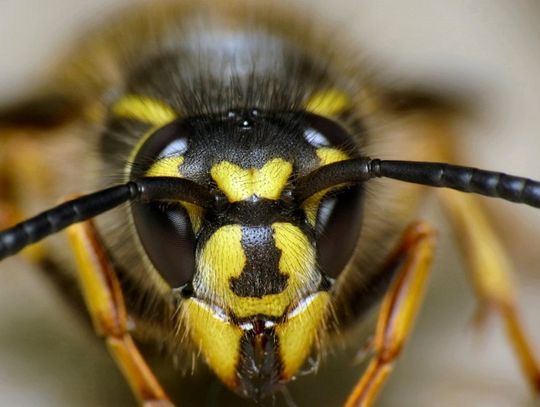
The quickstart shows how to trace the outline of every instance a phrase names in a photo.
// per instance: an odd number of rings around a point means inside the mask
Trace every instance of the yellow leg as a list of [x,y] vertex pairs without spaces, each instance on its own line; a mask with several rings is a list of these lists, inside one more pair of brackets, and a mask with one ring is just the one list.
[[[36,201],[46,195],[52,184],[51,174],[40,154],[39,146],[30,134],[18,133],[2,133],[0,140],[0,230],[6,229],[25,219],[22,201]],[[40,243],[24,249],[22,254],[34,263],[38,263],[46,256]]]
[[90,315],[97,333],[105,337],[109,350],[123,373],[138,401],[146,407],[155,406],[173,406],[167,396],[141,355],[127,330],[127,316],[120,285],[105,251],[98,238],[96,230],[91,221],[86,221],[69,227],[67,231],[70,243],[76,259],[80,284]]
[[512,267],[503,247],[493,230],[476,196],[448,190],[440,190],[439,195],[450,218],[462,250],[465,256],[473,285],[479,299],[482,313],[491,310],[497,312],[504,322],[506,333],[515,352],[523,371],[531,386],[536,392],[540,392],[540,364],[534,352],[520,318],[516,300],[517,296],[517,290],[511,276]]
[[367,407],[372,405],[380,391],[392,369],[394,362],[399,355],[410,333],[423,297],[424,288],[428,278],[436,241],[436,231],[426,223],[415,223],[406,230],[399,245],[389,258],[383,272],[389,272],[399,266],[398,272],[382,303],[378,318],[373,342],[374,356],[345,404],[346,407]]

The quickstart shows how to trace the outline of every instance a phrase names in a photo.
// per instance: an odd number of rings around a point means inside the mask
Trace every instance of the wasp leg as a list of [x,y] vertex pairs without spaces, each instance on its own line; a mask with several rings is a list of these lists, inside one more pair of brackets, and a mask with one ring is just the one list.
[[531,386],[536,392],[540,392],[540,363],[534,352],[525,329],[520,319],[517,303],[517,289],[512,279],[512,267],[503,247],[492,228],[487,217],[482,209],[478,198],[473,195],[467,195],[447,190],[440,190],[439,195],[451,221],[467,263],[474,289],[479,299],[483,316],[488,311],[494,311],[498,313],[504,322],[506,333],[515,352],[523,371]]
[[[32,97],[10,106],[3,106],[0,110],[0,229],[5,229],[24,219],[23,214],[29,208],[22,208],[21,202],[33,202],[38,201],[49,194],[52,186],[57,184],[57,180],[47,161],[47,154],[44,150],[43,139],[50,145],[51,139],[56,140],[60,130],[83,115],[86,110],[91,111],[90,107],[85,107],[82,102],[71,96],[64,95],[53,91],[37,94]],[[32,260],[39,259],[43,253],[39,251],[42,245],[37,244],[24,251]]]
[[436,232],[429,224],[421,223],[415,223],[408,227],[396,249],[389,257],[381,273],[393,273],[398,266],[398,272],[385,296],[379,312],[375,333],[372,346],[375,353],[366,370],[346,402],[345,407],[367,407],[372,405],[393,367],[393,363],[399,355],[410,332],[422,300],[424,290],[429,274],[436,242]]
[[124,302],[119,282],[91,221],[87,221],[69,227],[67,231],[71,247],[75,255],[81,289],[96,331],[100,335],[104,336],[110,351],[140,403],[145,406],[173,406],[167,396],[141,355],[128,331],[128,320]]
[[[3,135],[0,141],[0,230],[10,227],[24,219],[24,210],[21,204],[26,198],[31,202],[47,194],[47,190],[53,184],[50,172],[46,166],[37,144],[30,136],[22,133]],[[23,254],[33,262],[38,262],[44,257],[44,252],[40,243],[24,249]],[[24,184],[24,189],[20,187]]]

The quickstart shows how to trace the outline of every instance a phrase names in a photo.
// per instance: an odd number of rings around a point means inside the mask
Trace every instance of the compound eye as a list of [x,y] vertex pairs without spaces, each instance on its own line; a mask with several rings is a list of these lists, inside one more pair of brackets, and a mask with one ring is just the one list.
[[178,120],[168,124],[157,130],[147,138],[138,150],[133,163],[130,178],[133,179],[144,176],[150,167],[158,160],[169,157],[182,156],[188,150],[190,141],[191,129],[187,123],[183,120]]
[[183,155],[187,151],[188,145],[187,138],[183,137],[175,139],[166,146],[160,153],[157,158],[158,159],[170,157]]
[[134,221],[141,243],[149,259],[157,271],[171,288],[179,288],[192,280],[195,270],[195,235],[186,209],[180,204],[167,204],[159,203],[141,204],[137,203],[132,206]]
[[[352,257],[358,241],[361,229],[363,193],[361,185],[345,189],[337,189],[329,192],[320,201],[316,210],[315,227],[319,268],[329,277],[338,278]],[[347,130],[334,121],[318,115],[306,113],[306,126],[304,130],[304,138],[316,151],[320,149],[335,149],[346,152],[347,156],[352,158],[359,155],[357,148],[354,141]]]
[[318,263],[321,270],[330,277],[337,278],[344,269],[351,258],[356,247],[360,232],[362,219],[362,192],[361,187],[355,187],[350,189],[337,193],[321,202],[317,215],[316,236],[318,251]]
[[353,152],[356,150],[355,143],[346,129],[334,121],[324,117],[309,113],[305,113],[305,121],[306,125],[304,129],[304,138],[313,148],[336,147],[344,151]]
[[[179,288],[192,280],[195,270],[195,235],[188,211],[181,203],[168,203],[154,202],[152,203],[134,203],[131,207],[135,226],[142,246],[148,258],[156,270],[171,288]],[[183,120],[178,120],[159,129],[155,132],[142,144],[135,157],[131,178],[146,176],[153,164],[162,159],[172,157],[181,157],[188,150],[190,129]],[[165,167],[163,176],[181,176],[179,168],[174,168]],[[159,170],[155,175],[160,176]]]

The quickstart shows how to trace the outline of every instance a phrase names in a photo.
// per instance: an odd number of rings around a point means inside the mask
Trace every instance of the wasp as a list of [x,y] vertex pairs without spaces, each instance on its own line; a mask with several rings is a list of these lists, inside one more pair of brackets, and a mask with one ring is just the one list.
[[[540,181],[457,165],[453,145],[452,108],[426,94],[385,90],[367,73],[357,51],[295,13],[249,3],[183,2],[152,4],[117,19],[83,39],[34,97],[0,111],[1,140],[0,259],[20,252],[62,286],[76,281],[81,292],[63,292],[72,304],[84,304],[97,333],[102,337],[139,403],[146,405],[173,405],[174,401],[146,361],[140,343],[156,344],[182,367],[198,359],[232,392],[257,402],[275,394],[342,340],[379,304],[368,364],[346,400],[346,406],[372,406],[407,340],[420,306],[437,242],[436,227],[415,219],[427,186],[434,187],[459,238],[479,300],[500,314],[527,381],[537,390],[540,382],[540,366],[519,317],[508,262],[477,197],[478,193],[540,208]],[[47,188],[57,188],[65,201],[28,219],[25,206]],[[66,139],[79,158],[60,187],[55,173],[63,173],[61,152],[46,153],[46,148]],[[45,238],[66,229],[67,242],[41,242]],[[391,137],[392,145],[385,148],[376,141]],[[24,147],[39,142],[43,149]]]

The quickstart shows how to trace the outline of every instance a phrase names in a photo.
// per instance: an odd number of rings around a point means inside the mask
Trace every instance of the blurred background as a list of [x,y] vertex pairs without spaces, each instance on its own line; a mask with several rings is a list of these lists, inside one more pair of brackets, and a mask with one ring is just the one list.
[[[540,179],[540,3],[536,0],[429,0],[333,0],[294,0],[298,7],[311,10],[315,15],[329,20],[355,40],[376,69],[389,83],[422,84],[452,95],[466,95],[478,111],[476,117],[461,124],[461,163]],[[441,225],[441,246],[425,304],[412,339],[398,363],[378,405],[385,406],[533,406],[539,403],[530,393],[503,334],[501,324],[493,317],[481,333],[471,327],[476,302],[450,235],[438,209],[434,204],[421,215]],[[118,375],[109,371],[114,368],[102,346],[89,337],[37,273],[20,262],[11,267],[0,267],[0,405],[33,406],[59,406],[130,405],[130,396]],[[69,41],[91,22],[102,20],[114,10],[134,5],[135,0],[0,0],[0,104],[7,103],[40,83],[44,70]],[[525,322],[540,352],[540,210],[486,199],[485,203],[514,262],[520,287],[520,304]]]

